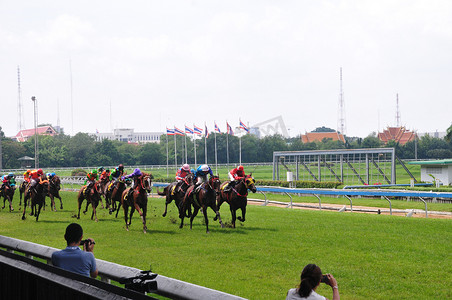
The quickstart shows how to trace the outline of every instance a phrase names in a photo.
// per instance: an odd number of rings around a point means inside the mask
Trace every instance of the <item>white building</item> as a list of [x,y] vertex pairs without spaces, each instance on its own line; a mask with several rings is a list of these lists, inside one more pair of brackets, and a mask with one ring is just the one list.
[[96,140],[100,142],[105,139],[112,140],[116,140],[124,142],[133,143],[160,143],[160,136],[164,134],[163,132],[134,132],[134,129],[122,128],[120,129],[115,129],[113,133],[99,133],[93,134],[96,136]]
[[443,160],[419,161],[409,162],[409,164],[414,164],[421,165],[421,181],[428,182],[434,182],[436,178],[444,185],[452,185],[452,159],[445,159]]

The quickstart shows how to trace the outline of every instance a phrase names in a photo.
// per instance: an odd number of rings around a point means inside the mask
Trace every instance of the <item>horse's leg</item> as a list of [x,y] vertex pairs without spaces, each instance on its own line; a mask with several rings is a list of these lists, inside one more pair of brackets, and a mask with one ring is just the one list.
[[212,206],[210,206],[213,211],[215,212],[216,216],[215,215],[214,220],[215,222],[218,218],[221,228],[224,228],[223,222],[222,222],[220,214],[219,209],[218,210],[215,204],[215,201]]
[[86,213],[88,209],[88,207],[91,201],[91,195],[88,195],[90,198],[87,197],[86,199],[87,201],[85,209],[83,212],[83,214],[87,214]]
[[78,214],[77,219],[80,219],[80,212],[83,201],[83,196],[80,194],[79,193],[78,200]]
[[116,210],[116,214],[115,218],[117,218],[119,212],[121,207],[122,203],[120,200],[118,206]]
[[231,206],[233,205],[230,205],[230,208],[232,220],[231,222],[233,226],[233,228],[236,228],[235,224],[236,222],[236,209]]
[[192,224],[193,220],[196,216],[198,213],[199,209],[198,207],[194,207],[193,213],[192,214],[190,218],[190,229],[192,229]]
[[204,219],[206,226],[206,233],[210,233],[208,227],[208,223],[207,210],[207,206],[203,206],[202,208],[203,216],[204,214]]
[[60,207],[61,211],[63,208],[63,204],[61,196],[59,195],[59,191],[56,196],[60,201]]
[[245,222],[246,208],[246,206],[243,206],[241,207],[242,217],[239,216],[237,219],[242,222]]
[[147,201],[145,201],[143,205],[142,212],[143,212],[142,214],[143,230],[144,233],[147,233],[146,217],[147,213]]
[[92,201],[92,208],[93,210],[91,218],[92,221],[94,216],[95,218],[95,222],[98,222],[97,216],[97,212],[96,209],[97,205],[96,205],[95,201]]
[[37,203],[38,207],[36,209],[35,207],[36,215],[36,221],[38,221],[39,215],[44,202],[45,196],[44,198],[41,202],[40,200],[38,205]]
[[26,206],[27,199],[24,198],[24,206],[23,211],[22,220],[25,220],[26,216],[25,218],[26,209],[27,205]]
[[128,207],[127,203],[123,203],[124,217],[125,218],[126,230],[129,231],[128,225],[129,227],[128,220]]
[[49,194],[49,198],[51,199],[51,210],[55,211],[55,212],[57,211],[56,208],[54,197],[54,195],[53,194]]
[[8,197],[10,209],[10,212],[14,211],[14,208],[12,206],[12,202],[13,196],[10,197],[9,195]]
[[167,214],[167,207],[172,201],[171,194],[170,196],[168,192],[167,191],[165,205],[165,209],[162,215],[164,218]]

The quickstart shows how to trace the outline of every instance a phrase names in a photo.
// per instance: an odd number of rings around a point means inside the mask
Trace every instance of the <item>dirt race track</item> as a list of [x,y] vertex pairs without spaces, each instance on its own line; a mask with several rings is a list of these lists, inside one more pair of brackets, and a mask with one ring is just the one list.
[[[371,207],[357,206],[353,205],[353,213],[358,213],[379,214],[390,215],[390,209],[387,207],[381,208],[375,207]],[[425,218],[426,216],[425,210],[411,209],[404,210],[396,209],[392,209],[392,216],[401,216],[405,217],[409,216],[419,218]],[[452,219],[452,212],[446,212],[428,211],[428,218]],[[313,203],[293,203],[293,209],[300,209],[319,210],[319,206]],[[344,208],[344,205],[328,204],[322,204],[322,210],[329,210],[338,211]],[[291,203],[275,202],[270,202],[266,206],[284,207],[288,207]],[[248,199],[248,204],[253,205],[264,205],[264,201],[256,199]],[[343,212],[346,213],[351,213],[350,207],[348,204]]]

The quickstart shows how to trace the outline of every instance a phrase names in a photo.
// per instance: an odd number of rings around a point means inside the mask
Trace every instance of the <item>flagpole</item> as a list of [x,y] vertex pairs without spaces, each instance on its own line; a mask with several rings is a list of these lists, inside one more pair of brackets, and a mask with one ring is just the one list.
[[168,147],[168,128],[167,130],[166,146],[167,165],[167,179],[169,176],[169,162]]
[[229,133],[228,122],[227,124],[227,129],[226,133],[227,133],[226,137],[227,147],[227,167],[229,170],[229,155],[228,140]]
[[215,122],[214,134],[215,142],[215,160],[216,172],[218,175],[218,171],[217,156],[217,150],[216,135],[217,126]]
[[242,164],[241,159],[241,133],[242,133],[240,129],[239,144],[239,165],[240,165]]
[[186,134],[185,130],[186,126],[184,123],[184,131],[185,147],[185,163],[188,163],[187,154],[187,143]]
[[[175,149],[174,147],[175,153],[175,168],[177,168],[177,151],[176,138],[176,134],[174,134],[174,139]],[[175,125],[174,127],[174,131],[176,129]]]
[[[194,160],[195,166],[197,165],[197,161],[196,146],[196,141],[194,132],[193,130],[193,135],[194,151]],[[194,127],[196,126],[193,123]]]
[[205,135],[205,164],[207,164],[207,128],[205,124],[205,132],[206,130]]

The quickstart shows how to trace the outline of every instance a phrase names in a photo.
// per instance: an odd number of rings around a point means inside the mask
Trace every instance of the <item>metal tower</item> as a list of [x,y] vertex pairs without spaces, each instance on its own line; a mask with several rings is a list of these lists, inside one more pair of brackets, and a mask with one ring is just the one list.
[[24,129],[24,125],[23,108],[21,97],[21,87],[20,72],[20,68],[21,67],[17,66],[18,85],[18,105],[17,107],[18,111],[17,127],[18,131]]
[[337,131],[344,135],[346,134],[346,127],[345,112],[345,108],[344,95],[342,85],[342,66],[340,69],[340,90],[339,101],[338,118]]
[[398,94],[396,94],[396,126],[399,127],[401,126],[401,117],[399,107],[399,101]]

